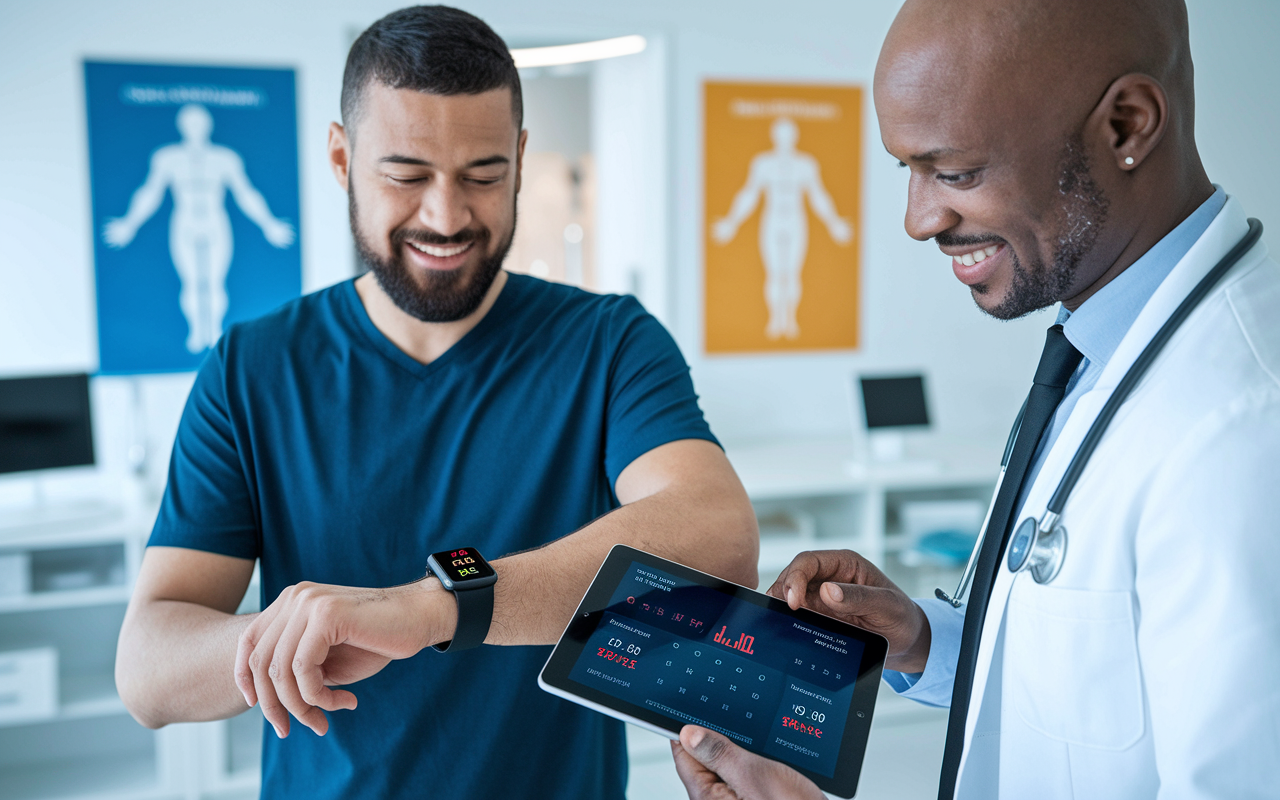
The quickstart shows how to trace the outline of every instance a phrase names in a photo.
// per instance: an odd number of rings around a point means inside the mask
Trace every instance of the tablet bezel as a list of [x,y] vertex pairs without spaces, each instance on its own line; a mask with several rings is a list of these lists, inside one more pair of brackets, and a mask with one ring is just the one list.
[[582,685],[569,677],[591,634],[595,631],[614,592],[634,561],[749,603],[772,610],[828,632],[859,641],[864,647],[833,777],[828,777],[782,760],[778,760],[809,778],[822,790],[842,797],[852,797],[856,790],[870,730],[877,693],[887,651],[887,641],[879,635],[803,608],[794,611],[783,601],[635,548],[619,544],[612,547],[539,676],[538,685],[548,692],[675,740],[684,724],[652,710],[623,701],[593,687]]

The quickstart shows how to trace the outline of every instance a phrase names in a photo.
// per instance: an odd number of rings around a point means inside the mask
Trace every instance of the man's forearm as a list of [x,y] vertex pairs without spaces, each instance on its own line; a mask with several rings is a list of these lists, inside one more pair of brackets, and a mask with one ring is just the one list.
[[[624,543],[754,587],[759,543],[754,509],[723,453],[713,442],[682,439],[653,449],[624,469],[615,483],[620,509],[541,549],[498,559],[493,618],[485,643],[499,645],[549,644],[556,641],[612,545]],[[291,716],[320,736],[329,730],[328,712],[357,708],[356,693],[332,686],[353,684],[380,671],[391,660],[413,657],[427,647],[453,638],[457,619],[456,600],[432,577],[386,590],[306,583],[288,587],[241,633],[231,674],[246,703],[257,704],[281,736],[288,736]]]
[[540,549],[497,560],[493,563],[500,577],[495,587],[494,617],[486,643],[502,645],[550,644],[557,641],[598,569],[614,543],[626,544],[753,588],[757,584],[758,534],[754,514],[744,496],[740,499],[657,494],[622,507],[582,529]]
[[131,608],[121,632],[116,665],[117,688],[127,708],[137,721],[151,729],[172,723],[216,720],[235,716],[248,708],[234,681],[233,669],[239,635],[257,614],[232,615],[193,603],[167,600],[153,600]]

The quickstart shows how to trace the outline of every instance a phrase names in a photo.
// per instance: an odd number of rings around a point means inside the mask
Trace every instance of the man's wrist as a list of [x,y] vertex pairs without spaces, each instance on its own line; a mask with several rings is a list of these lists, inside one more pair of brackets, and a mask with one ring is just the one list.
[[421,620],[420,630],[424,636],[420,650],[452,639],[456,631],[458,619],[458,608],[456,599],[451,592],[446,591],[434,575],[429,575],[411,585],[415,590],[414,600],[416,607],[413,619]]

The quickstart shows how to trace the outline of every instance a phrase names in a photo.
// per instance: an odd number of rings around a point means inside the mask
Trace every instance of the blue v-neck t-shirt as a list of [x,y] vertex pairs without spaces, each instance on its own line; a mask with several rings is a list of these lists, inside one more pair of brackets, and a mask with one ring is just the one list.
[[[601,295],[513,274],[480,324],[433,363],[422,365],[398,349],[372,325],[351,280],[300,298],[264,317],[231,327],[204,363],[186,405],[173,451],[168,485],[149,545],[189,548],[260,561],[264,608],[286,587],[304,581],[353,586],[388,587],[422,578],[429,553],[456,546],[476,546],[490,559],[549,543],[618,506],[613,484],[630,462],[657,446],[685,438],[715,441],[698,406],[687,366],[669,333],[631,297]],[[324,738],[295,723],[285,741],[264,729],[263,798],[622,798],[627,780],[622,724],[549,695],[535,684],[550,647],[482,647],[458,653],[421,652],[352,687],[360,699],[358,710],[333,713]]]

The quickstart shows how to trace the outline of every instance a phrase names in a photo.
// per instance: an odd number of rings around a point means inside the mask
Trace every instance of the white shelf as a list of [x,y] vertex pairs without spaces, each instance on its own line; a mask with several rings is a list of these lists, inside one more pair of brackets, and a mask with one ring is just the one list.
[[0,536],[18,536],[32,531],[47,532],[53,530],[63,531],[67,530],[78,531],[91,530],[123,521],[127,518],[127,511],[121,506],[103,501],[79,501],[26,507],[7,507],[0,509]]
[[114,604],[127,604],[132,593],[128,586],[116,585],[73,590],[31,593],[17,596],[0,597],[0,613],[35,611]]
[[74,719],[82,719],[128,713],[117,692],[113,675],[86,675],[84,676],[67,676],[61,683],[61,705],[57,719],[67,720]]
[[163,796],[157,778],[155,757],[150,754],[131,754],[78,758],[71,761],[52,761],[6,768],[4,772],[3,795],[7,800],[45,800],[77,798],[91,796],[96,800],[143,800]]
[[[10,800],[173,800],[183,792],[162,782],[161,776],[175,773],[168,763],[185,749],[159,746],[162,736],[142,728],[131,719],[116,690],[112,668],[117,626],[128,601],[154,508],[133,513],[107,505],[69,504],[26,514],[0,508],[0,550],[33,553],[33,570],[48,551],[107,545],[123,546],[123,575],[113,564],[111,579],[121,583],[0,597],[0,628],[13,640],[0,642],[0,650],[40,643],[56,646],[61,654],[57,712],[46,718],[1,724],[0,798]],[[41,572],[32,579],[40,583]]]
[[0,510],[0,547],[7,549],[24,548],[45,549],[86,544],[127,541],[144,541],[155,520],[155,508],[133,513],[120,512],[86,519],[80,524],[73,519],[56,519],[46,524],[38,524],[33,520],[17,525],[10,510]]
[[60,702],[56,715],[42,718],[0,721],[0,728],[4,728],[94,718],[128,713],[116,690],[113,675],[80,675],[65,677],[59,684]]

